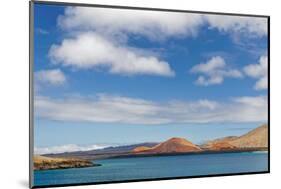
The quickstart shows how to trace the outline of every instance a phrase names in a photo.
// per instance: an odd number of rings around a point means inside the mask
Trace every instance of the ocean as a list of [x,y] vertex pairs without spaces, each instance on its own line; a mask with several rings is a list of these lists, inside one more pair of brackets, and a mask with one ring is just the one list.
[[262,172],[268,170],[268,154],[265,152],[261,153],[249,152],[244,152],[242,153],[231,153],[209,154],[202,154],[167,156],[140,157],[126,158],[117,158],[98,160],[93,161],[103,166],[95,167],[52,170],[34,171],[34,185],[39,186],[52,185],[86,183],[105,182],[142,179],[154,179],[176,177],[222,174],[242,173],[253,172]]

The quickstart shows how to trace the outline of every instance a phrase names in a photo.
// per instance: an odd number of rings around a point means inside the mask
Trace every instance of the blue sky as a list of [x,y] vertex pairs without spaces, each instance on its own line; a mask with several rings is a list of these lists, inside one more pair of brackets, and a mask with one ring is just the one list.
[[142,10],[130,15],[126,10],[76,7],[69,8],[62,6],[35,4],[34,37],[35,53],[34,57],[35,91],[35,147],[42,147],[58,146],[69,144],[87,145],[92,144],[127,144],[148,141],[161,141],[174,136],[184,137],[197,143],[213,138],[230,135],[240,135],[267,121],[267,18],[253,18],[229,16],[219,16],[179,13],[151,13],[151,17],[146,17],[150,14]]

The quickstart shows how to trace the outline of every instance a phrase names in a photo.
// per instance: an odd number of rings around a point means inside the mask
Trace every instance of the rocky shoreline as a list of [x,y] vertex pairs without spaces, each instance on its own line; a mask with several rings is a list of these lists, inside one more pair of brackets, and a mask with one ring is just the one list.
[[34,170],[47,170],[60,169],[77,168],[90,167],[97,166],[101,166],[100,164],[96,164],[90,161],[81,159],[73,158],[53,158],[42,156],[34,156]]

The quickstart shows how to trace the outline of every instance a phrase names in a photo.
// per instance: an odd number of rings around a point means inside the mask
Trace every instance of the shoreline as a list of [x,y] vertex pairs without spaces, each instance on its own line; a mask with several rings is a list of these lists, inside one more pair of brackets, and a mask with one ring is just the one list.
[[[227,150],[221,151],[203,151],[199,152],[173,153],[169,153],[149,154],[117,154],[104,157],[98,157],[85,160],[86,159],[81,158],[79,159],[84,159],[81,161],[87,161],[91,162],[91,165],[83,166],[75,166],[61,167],[59,166],[51,168],[38,169],[34,169],[34,171],[41,171],[56,170],[69,169],[78,168],[97,167],[102,166],[102,164],[92,162],[96,160],[113,159],[131,158],[146,157],[157,157],[172,156],[176,156],[195,155],[202,155],[217,154],[221,154],[240,153],[251,152],[264,153],[268,153],[268,149],[266,148],[254,148],[256,149],[251,148],[252,149]],[[72,158],[70,157],[63,157],[66,158]]]
[[191,155],[205,155],[212,154],[231,153],[235,153],[254,152],[268,152],[268,149],[266,148],[260,148],[256,149],[246,149],[232,150],[216,151],[212,151],[208,150],[197,152],[190,152],[172,153],[167,153],[143,154],[124,154],[114,155],[106,157],[100,157],[102,158],[97,157],[89,160],[94,160],[109,159],[126,158],[146,157],[153,157],[168,156],[172,156]]
[[95,167],[99,167],[103,165],[101,164],[96,163],[90,166],[86,166],[76,167],[68,167],[58,168],[44,169],[34,169],[34,171],[41,171],[39,172],[43,171],[58,170],[70,169],[83,168]]
[[[42,168],[38,169],[34,169],[34,171],[39,171],[58,170],[65,169],[80,168],[95,167],[99,167],[103,165],[101,164],[92,162],[96,160],[113,159],[129,158],[148,157],[157,157],[172,156],[193,155],[199,155],[220,154],[241,153],[249,152],[266,153],[268,153],[268,148],[250,148],[246,149],[226,150],[216,151],[206,150],[198,152],[188,152],[174,153],[170,153],[140,154],[131,154],[127,153],[121,154],[112,154],[100,155],[100,157],[96,157],[88,158],[84,157],[79,157],[79,161],[77,158],[76,161],[88,162],[87,164],[81,165],[82,164],[76,165],[77,164],[72,162],[70,166],[61,166],[59,163],[50,167],[49,166]],[[70,158],[74,158],[72,157],[63,157],[67,159]],[[57,159],[53,157],[52,155],[52,158]],[[58,157],[58,159],[60,158],[62,157]],[[49,156],[44,156],[47,157]],[[44,161],[43,164],[44,166]]]
[[49,170],[63,169],[78,168],[92,167],[97,166],[101,166],[101,164],[98,164],[88,160],[81,159],[68,157],[62,158],[58,158],[43,156],[34,156],[34,171]]
[[129,152],[123,153],[118,153],[96,154],[92,155],[90,154],[69,156],[63,155],[47,154],[43,156],[49,157],[60,158],[77,158],[85,160],[93,161],[94,160],[108,159],[115,158],[124,158],[147,157],[167,156],[189,155],[198,155],[211,154],[230,153],[234,153],[253,152],[259,152],[264,151],[268,152],[268,148],[264,147],[265,148],[249,148],[226,150],[219,150],[221,151],[213,150],[204,150],[196,152],[191,152],[171,153],[141,153],[137,154]]

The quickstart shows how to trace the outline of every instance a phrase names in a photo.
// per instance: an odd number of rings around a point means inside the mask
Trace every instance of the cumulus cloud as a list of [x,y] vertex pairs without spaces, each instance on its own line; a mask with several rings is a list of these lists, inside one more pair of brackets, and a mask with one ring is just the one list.
[[48,84],[55,85],[55,86],[64,84],[66,82],[66,78],[63,72],[59,69],[52,69],[50,70],[43,70],[35,72],[34,76],[35,78],[35,82],[38,84]]
[[71,66],[77,68],[102,68],[109,69],[109,73],[129,75],[144,74],[151,75],[170,76],[174,76],[174,71],[172,70],[167,62],[159,60],[157,57],[150,55],[145,55],[135,49],[132,49],[123,45],[116,44],[97,34],[92,32],[90,33],[84,33],[79,35],[75,38],[68,39],[64,39],[60,45],[53,45],[50,50],[49,55],[54,63],[60,63],[66,66]]
[[96,145],[98,144],[90,145],[80,145],[72,144],[68,144],[66,145],[57,146],[45,147],[35,147],[34,149],[34,153],[38,155],[45,154],[60,153],[67,152],[84,151],[94,150],[101,149],[108,147],[110,146],[108,145]]
[[256,90],[263,90],[268,88],[268,81],[267,76],[265,77],[263,77],[259,79],[256,83],[254,87]]
[[[76,7],[67,7],[63,15],[58,16],[58,26],[67,33],[69,37],[62,40],[61,44],[56,44],[51,47],[49,54],[53,61],[67,66],[71,66],[77,68],[94,68],[101,67],[109,70],[110,73],[125,75],[133,75],[144,74],[164,76],[171,76],[175,75],[168,62],[162,60],[146,50],[135,48],[128,45],[128,37],[134,35],[139,35],[151,40],[163,40],[173,37],[184,37],[191,36],[195,37],[203,26],[207,25],[211,29],[217,29],[222,32],[239,33],[248,33],[252,36],[262,36],[266,35],[267,20],[262,18],[254,18],[231,16],[205,15],[201,14],[154,11],[115,9],[110,10],[102,8]],[[198,77],[198,84],[204,85],[217,84],[222,83],[224,78],[230,75],[236,75],[231,77],[240,77],[238,71],[232,72],[225,72],[211,78],[206,78],[203,76]]]
[[207,73],[212,72],[217,69],[222,68],[224,68],[226,64],[225,63],[224,59],[223,58],[219,56],[214,56],[216,57],[212,57],[209,61],[206,62],[208,63],[202,63],[197,65],[192,68],[193,73],[194,72]]
[[150,38],[150,39],[163,38],[173,36],[177,36],[188,35],[193,36],[197,35],[198,27],[203,24],[202,15],[198,14],[186,14],[171,12],[149,11],[137,10],[115,9],[96,8],[78,7],[70,7],[65,10],[64,15],[61,15],[58,20],[58,25],[62,28],[68,30],[89,30],[104,34],[113,35],[124,33],[140,34]]
[[129,10],[121,9],[112,9],[110,10],[102,8],[72,7],[68,7],[65,11],[64,15],[61,15],[58,20],[58,25],[62,28],[66,29],[87,30],[94,30],[101,33],[114,34],[119,34],[125,32],[144,35],[150,38],[159,38],[175,36],[196,36],[200,28],[205,25],[209,26],[210,29],[217,29],[222,32],[241,33],[248,33],[258,37],[261,37],[267,35],[267,19],[265,18],[234,16],[187,13],[166,12],[158,11]]
[[35,99],[35,116],[41,118],[59,121],[95,122],[108,123],[144,124],[149,125],[175,123],[206,123],[229,122],[262,122],[267,121],[267,96],[249,97],[239,97],[231,99],[224,103],[216,101],[212,101],[207,99],[203,99],[195,101],[169,101],[165,103],[161,103],[142,99],[107,95],[100,95],[92,98],[75,98],[53,99],[48,97],[38,96]]
[[261,56],[258,64],[251,64],[245,67],[244,66],[244,70],[245,74],[249,76],[250,77],[257,79],[257,81],[254,87],[257,90],[263,90],[268,88],[268,57],[266,56]]
[[210,28],[216,29],[222,32],[246,34],[250,37],[261,37],[266,36],[268,32],[267,29],[267,18],[249,17],[238,16],[216,15],[207,15],[209,16],[205,16],[205,17]]
[[243,74],[239,71],[240,70],[227,68],[227,66],[224,59],[220,56],[215,56],[211,58],[207,61],[208,62],[198,64],[192,67],[190,71],[191,73],[200,74],[195,83],[199,85],[205,86],[219,84],[223,83],[225,77],[234,78],[243,78]]

